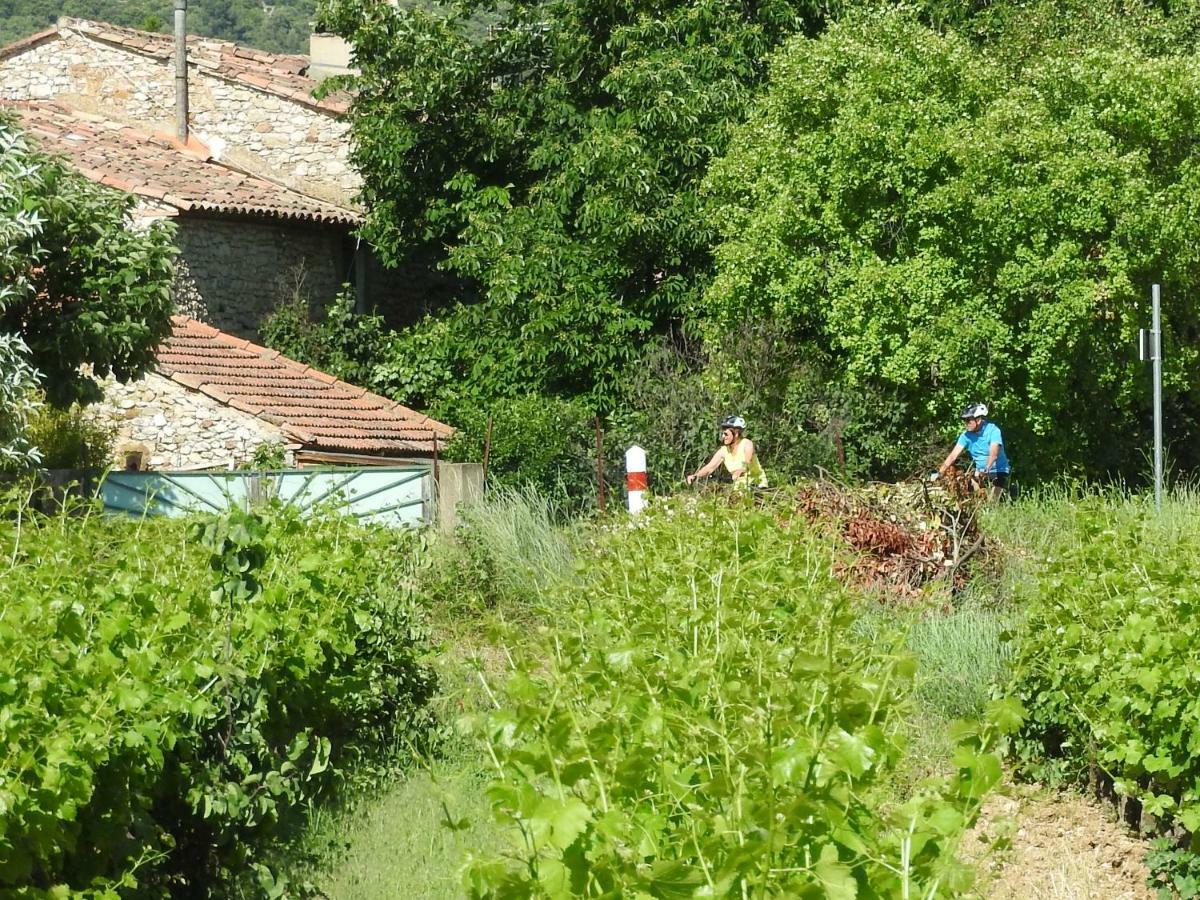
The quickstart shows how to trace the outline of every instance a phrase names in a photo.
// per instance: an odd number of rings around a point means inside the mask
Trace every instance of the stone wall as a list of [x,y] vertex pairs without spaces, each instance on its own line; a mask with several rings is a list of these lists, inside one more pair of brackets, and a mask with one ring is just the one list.
[[[192,131],[219,158],[322,199],[345,205],[351,201],[361,181],[349,163],[348,124],[333,114],[238,82],[216,77],[195,63],[190,66],[189,106]],[[48,40],[0,62],[0,99],[25,100],[56,99],[78,109],[104,115],[150,130],[175,134],[174,64],[115,47],[64,27],[58,38]]]
[[[224,405],[198,392],[190,390],[158,374],[150,373],[140,380],[123,385],[110,379],[105,386],[104,399],[88,408],[88,415],[117,425],[117,437],[114,443],[114,465],[119,469],[125,468],[127,454],[142,453],[143,469],[170,470],[207,468],[224,469],[248,462],[259,445],[286,443],[280,429],[256,417]],[[286,461],[289,466],[293,461],[290,452]]]
[[316,306],[324,306],[337,292],[345,276],[341,231],[333,227],[304,227],[182,215],[175,220],[178,227],[176,242],[181,251],[176,260],[175,300],[179,311],[240,337],[256,341],[262,320],[282,299],[288,299],[297,288],[297,278],[304,278],[298,291]]

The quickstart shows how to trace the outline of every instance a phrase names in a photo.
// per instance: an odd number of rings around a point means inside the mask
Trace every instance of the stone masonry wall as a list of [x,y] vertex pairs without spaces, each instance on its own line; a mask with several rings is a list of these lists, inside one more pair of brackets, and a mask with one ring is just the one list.
[[117,437],[114,443],[114,466],[124,469],[127,453],[143,453],[143,468],[154,470],[213,468],[225,469],[249,461],[256,448],[265,443],[287,443],[279,428],[256,417],[224,405],[205,395],[188,389],[161,375],[150,373],[140,380],[123,385],[110,379],[105,386],[104,399],[88,408],[88,415],[117,424]]
[[268,313],[296,290],[297,276],[304,275],[300,294],[321,307],[336,295],[345,274],[342,270],[341,233],[332,227],[311,228],[183,215],[176,219],[178,229],[176,239],[180,252],[176,260],[175,300],[179,311],[237,336],[257,341],[259,327]]
[[[360,179],[349,163],[348,125],[335,115],[246,85],[216,77],[194,64],[189,66],[189,99],[191,128],[217,157],[322,199],[346,205],[359,188]],[[65,28],[60,36],[0,62],[0,99],[22,100],[55,99],[86,112],[102,114],[151,130],[175,134],[174,64],[115,47]]]

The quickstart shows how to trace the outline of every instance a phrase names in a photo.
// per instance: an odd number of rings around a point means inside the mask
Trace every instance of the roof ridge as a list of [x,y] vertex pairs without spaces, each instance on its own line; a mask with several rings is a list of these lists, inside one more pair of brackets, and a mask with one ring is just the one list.
[[[188,43],[198,52],[189,59],[189,65],[222,80],[247,86],[262,92],[293,101],[332,116],[343,116],[349,111],[350,97],[345,91],[333,91],[319,98],[312,94],[320,82],[308,74],[312,61],[307,55],[271,52],[215,37],[188,34]],[[65,31],[71,31],[119,49],[168,63],[173,55],[173,36],[87,18],[60,16],[55,26],[0,48],[0,60],[5,60],[28,50],[51,38],[62,38]]]

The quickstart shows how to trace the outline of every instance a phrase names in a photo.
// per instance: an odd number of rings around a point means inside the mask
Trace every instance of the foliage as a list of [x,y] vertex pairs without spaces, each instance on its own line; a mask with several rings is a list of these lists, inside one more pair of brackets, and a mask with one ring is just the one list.
[[[730,123],[740,119],[763,72],[762,59],[782,38],[818,20],[826,5],[805,0],[777,0],[743,5],[720,2],[614,3],[468,0],[447,18],[363,0],[328,0],[319,7],[323,23],[354,42],[361,74],[350,82],[357,95],[350,117],[368,217],[364,232],[389,264],[414,259],[430,247],[447,249],[434,255],[462,298],[481,297],[482,310],[457,309],[419,329],[444,346],[434,357],[454,359],[442,385],[466,380],[481,397],[507,396],[522,390],[586,395],[603,413],[612,405],[616,377],[646,334],[687,310],[699,296],[712,230],[700,213],[696,185],[708,161],[726,147]],[[463,17],[487,8],[501,18],[482,41],[467,35]]]
[[1188,849],[1176,847],[1169,839],[1159,838],[1152,841],[1144,859],[1145,864],[1150,873],[1148,880],[1149,885],[1158,889],[1157,894],[1159,900],[1172,900],[1176,898],[1183,900],[1196,900],[1200,895],[1200,854]]
[[372,387],[376,386],[375,367],[390,338],[381,316],[356,314],[354,292],[348,285],[324,308],[318,320],[312,317],[311,304],[301,287],[265,319],[260,329],[264,344],[289,357],[301,361],[353,384]]
[[531,393],[517,398],[499,400],[489,407],[470,406],[435,410],[439,416],[443,415],[460,429],[446,451],[446,459],[482,461],[487,434],[487,419],[492,418],[491,446],[487,481],[494,486],[520,487],[529,483],[549,495],[562,494],[576,502],[594,499],[596,492],[594,429],[592,418],[580,403]]
[[[1200,83],[1192,52],[1152,54],[1137,44],[1116,42],[1117,25],[1055,45],[1018,44],[1022,56],[1005,60],[1000,39],[980,48],[955,33],[935,33],[903,11],[854,15],[815,38],[795,37],[772,58],[770,85],[708,179],[709,217],[721,230],[716,277],[704,300],[714,329],[770,315],[783,323],[804,356],[826,357],[843,392],[889,398],[877,411],[875,429],[885,445],[904,447],[913,429],[934,428],[969,398],[983,398],[996,410],[1021,471],[1132,472],[1141,466],[1135,449],[1149,422],[1146,374],[1135,360],[1135,329],[1147,324],[1150,281],[1164,284],[1169,418],[1176,435],[1190,434],[1197,416],[1196,365],[1198,221],[1193,202],[1200,157],[1192,142]],[[1010,8],[1010,34],[1024,21]]]
[[[40,462],[40,454],[28,431],[28,419],[38,411],[38,373],[28,363],[27,349],[22,341],[14,336],[0,333],[0,472],[26,468]],[[6,285],[0,285],[0,300],[6,289]]]
[[[188,32],[232,41],[263,50],[291,53],[307,53],[315,0],[283,0],[269,5],[243,0],[231,0],[220,4],[198,3],[188,4]],[[170,5],[150,0],[0,0],[0,44],[6,44],[42,30],[54,24],[59,16],[83,18],[152,31],[170,31],[172,21]]]
[[283,469],[286,464],[286,447],[282,442],[274,441],[265,441],[255,447],[249,458],[241,468],[258,471]]
[[476,860],[465,876],[472,896],[754,896],[871,897],[952,894],[966,887],[970,873],[952,858],[958,838],[977,811],[980,798],[1001,776],[999,758],[991,749],[998,726],[1019,723],[1019,708],[1009,701],[988,706],[993,726],[961,728],[953,777],[925,782],[905,802],[887,809],[873,792],[904,755],[896,724],[915,670],[912,658],[858,639],[852,629],[856,603],[834,576],[832,546],[783,512],[709,502],[659,504],[635,523],[616,525],[592,547],[578,579],[554,595],[549,624],[529,646],[515,648],[514,670],[484,727],[498,772],[489,791],[497,816],[512,831],[513,849],[503,858]]
[[0,592],[5,618],[0,634],[0,694],[5,698],[0,741],[0,889],[39,897],[52,890],[95,896],[235,895],[277,895],[282,888],[257,855],[307,804],[323,796],[368,754],[419,737],[431,682],[418,657],[423,639],[412,585],[417,536],[368,530],[343,520],[301,522],[284,509],[266,509],[188,524],[170,520],[117,520],[67,513],[51,519],[23,516],[2,526],[5,566]]
[[1200,829],[1200,772],[1196,743],[1200,730],[1200,705],[1193,686],[1197,669],[1195,612],[1200,596],[1191,568],[1199,546],[1200,505],[1190,495],[1170,502],[1160,517],[1149,500],[1091,497],[1045,502],[1055,521],[1055,528],[1024,533],[1030,558],[1027,576],[1018,583],[1017,597],[1028,609],[1019,632],[1010,690],[1026,705],[1030,718],[1016,746],[1020,762],[1038,777],[1111,778],[1117,793],[1138,799],[1144,812],[1161,820],[1177,823],[1193,835]]
[[123,382],[139,376],[152,363],[154,349],[170,330],[173,247],[170,228],[159,223],[141,230],[129,227],[135,200],[95,183],[29,148],[22,136],[0,116],[0,333],[17,334],[29,349],[29,362],[40,371],[48,400],[56,405],[97,400],[101,391],[97,380],[110,375]]
[[90,416],[77,405],[63,410],[43,404],[30,421],[29,429],[30,439],[41,455],[40,466],[47,469],[103,469],[111,464],[116,428],[114,424],[98,417]]
[[[727,414],[742,414],[748,421],[748,432],[773,483],[816,474],[822,469],[844,475],[865,474],[869,460],[894,459],[888,448],[878,448],[875,430],[880,406],[861,395],[856,399],[836,385],[836,376],[818,359],[797,354],[785,332],[769,320],[740,324],[704,342],[679,333],[647,348],[621,378],[619,403],[609,418],[613,442],[622,447],[636,442],[647,450],[653,488],[665,493],[713,455],[718,439],[717,423]],[[911,436],[909,446],[926,447],[919,433]]]

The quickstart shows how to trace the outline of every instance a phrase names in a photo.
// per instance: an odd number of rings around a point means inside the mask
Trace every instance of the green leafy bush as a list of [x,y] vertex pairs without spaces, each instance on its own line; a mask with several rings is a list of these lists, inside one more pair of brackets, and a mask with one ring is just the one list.
[[446,451],[446,459],[482,461],[487,434],[487,419],[492,418],[491,449],[489,459],[488,480],[491,485],[515,487],[531,484],[545,494],[565,495],[574,502],[594,501],[596,490],[594,416],[580,403],[534,393],[515,398],[498,400],[487,406],[471,404],[437,412],[453,422],[458,432]]
[[[1190,140],[1200,105],[1200,83],[1193,55],[1164,53],[1165,35],[1143,30],[1135,12],[1066,45],[981,47],[966,34],[928,29],[906,8],[848,16],[818,36],[793,38],[771,57],[770,82],[724,156],[708,173],[709,218],[722,231],[705,305],[716,328],[769,316],[787,325],[791,340],[805,356],[829,356],[836,383],[875,413],[876,453],[910,444],[914,429],[953,428],[952,414],[968,399],[984,398],[998,415],[1021,471],[1103,473],[1141,470],[1138,435],[1146,435],[1148,391],[1132,350],[1153,280],[1163,283],[1169,356],[1165,375],[1185,468],[1193,468],[1195,407],[1197,250],[1200,240],[1193,200],[1200,156]],[[1070,29],[1069,16],[1058,4],[994,4],[1010,13],[1006,28],[1030,34]],[[872,465],[888,468],[888,458],[872,454]],[[876,395],[890,402],[872,409]]]
[[1145,857],[1145,863],[1150,872],[1148,883],[1157,888],[1159,900],[1195,900],[1200,897],[1200,855],[1193,851],[1175,846],[1169,839],[1159,838],[1152,841]]
[[103,469],[111,464],[116,428],[113,423],[88,415],[77,404],[64,409],[44,405],[39,407],[29,422],[30,439],[41,455],[40,466],[47,469]]
[[101,380],[110,374],[122,383],[138,377],[153,364],[156,346],[169,334],[174,270],[173,225],[160,221],[143,228],[130,228],[136,198],[90,180],[62,162],[34,150],[5,114],[0,114],[0,334],[16,335],[24,342],[26,361],[39,371],[49,402],[61,406],[92,402],[101,396]]
[[37,388],[39,377],[28,361],[28,349],[20,339],[14,335],[0,334],[0,370],[6,374],[0,381],[0,472],[25,469],[39,462],[40,455],[28,432],[28,421],[39,411],[39,400]]
[[1181,826],[1194,835],[1200,828],[1200,700],[1194,687],[1200,668],[1198,620],[1200,593],[1193,571],[1200,544],[1200,507],[1193,497],[1172,501],[1160,517],[1148,500],[1093,497],[1051,504],[1057,526],[1032,544],[1028,576],[1017,584],[1017,599],[1027,605],[1027,617],[1020,630],[1010,691],[1026,705],[1030,718],[1016,746],[1018,759],[1037,776],[1080,780],[1111,778],[1117,793],[1138,799],[1146,813]]
[[953,859],[958,838],[1002,770],[991,745],[998,728],[1019,722],[1019,708],[1011,702],[989,705],[992,726],[961,729],[953,778],[925,782],[901,804],[885,802],[880,787],[904,754],[897,723],[915,670],[914,660],[854,635],[855,600],[834,575],[832,545],[781,509],[759,510],[719,502],[667,502],[634,522],[620,523],[588,549],[577,580],[555,594],[547,629],[517,653],[514,670],[484,726],[498,773],[489,790],[497,817],[511,829],[514,847],[505,858],[476,860],[465,876],[472,896],[699,896],[878,897],[950,895],[966,887],[970,873]]
[[261,328],[262,338],[266,345],[289,357],[305,363],[356,385],[375,388],[374,369],[389,336],[381,316],[356,313],[354,293],[345,285],[343,291],[326,306],[318,317],[313,317],[309,301],[300,287],[292,297],[277,307],[264,321]]
[[104,896],[135,892],[140,896],[270,894],[279,888],[257,854],[307,805],[343,780],[350,764],[423,733],[422,709],[432,690],[431,677],[418,661],[424,636],[411,584],[417,536],[368,530],[342,520],[302,522],[283,510],[239,512],[193,524],[163,519],[138,521],[68,515],[0,523],[5,563],[0,593],[0,892],[34,895],[54,889]]

